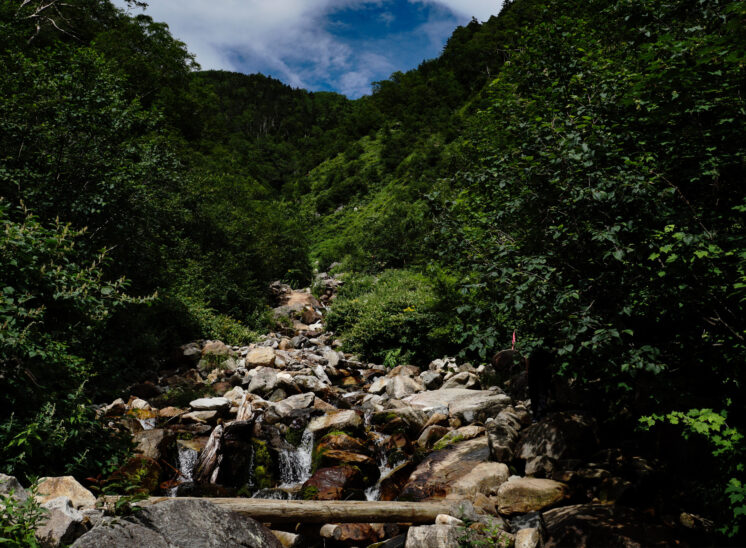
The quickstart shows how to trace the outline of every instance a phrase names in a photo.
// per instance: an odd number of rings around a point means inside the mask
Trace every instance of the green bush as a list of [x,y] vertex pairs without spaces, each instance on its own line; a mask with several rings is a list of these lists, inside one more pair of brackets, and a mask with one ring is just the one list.
[[[0,404],[3,419],[0,423],[0,461],[4,472],[26,479],[30,474],[85,473],[114,465],[126,448],[116,436],[105,433],[102,425],[95,418],[83,393],[83,385],[94,377],[95,371],[88,360],[99,343],[101,330],[112,313],[124,304],[142,302],[124,295],[125,281],[107,282],[102,271],[103,255],[90,259],[78,252],[75,245],[82,234],[60,224],[47,228],[25,210],[12,211],[0,201],[0,289],[0,376],[3,382]],[[106,363],[101,363],[101,372],[105,374]],[[58,456],[66,455],[63,463]]]
[[440,355],[453,351],[454,336],[449,311],[443,307],[444,301],[436,291],[433,282],[421,274],[405,270],[388,270],[377,276],[360,276],[347,280],[327,318],[327,327],[342,336],[346,350],[357,353],[367,359],[385,362],[388,356],[389,365],[394,365],[391,358],[396,356],[399,363],[414,362],[423,364]]
[[28,490],[28,497],[22,502],[15,498],[12,490],[8,495],[0,495],[0,544],[13,548],[35,548],[39,546],[35,533],[36,528],[44,523],[48,511],[41,507],[35,496],[37,489],[37,482],[33,481]]

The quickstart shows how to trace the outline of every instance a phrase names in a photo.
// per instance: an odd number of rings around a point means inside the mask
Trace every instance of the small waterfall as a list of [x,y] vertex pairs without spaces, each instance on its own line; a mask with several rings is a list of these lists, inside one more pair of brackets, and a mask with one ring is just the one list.
[[376,484],[366,489],[365,492],[366,500],[371,501],[375,501],[379,499],[380,495],[380,486],[382,481],[393,471],[393,467],[389,466],[387,456],[384,448],[386,441],[391,437],[387,435],[377,434],[374,440],[376,452],[376,456],[380,472],[380,478]]
[[[177,443],[178,455],[178,467],[180,474],[177,480],[180,484],[191,482],[193,481],[193,473],[198,459],[199,453],[198,451],[182,443]],[[178,485],[168,490],[168,496],[174,497],[177,496]]]
[[302,436],[301,441],[298,447],[292,450],[283,450],[279,452],[280,464],[280,477],[281,483],[280,487],[291,487],[303,483],[310,477],[311,467],[311,458],[314,442],[314,436],[311,431],[305,430]]
[[198,459],[198,451],[195,450],[182,444],[178,444],[178,454],[179,468],[181,475],[181,481],[193,481],[193,472]]

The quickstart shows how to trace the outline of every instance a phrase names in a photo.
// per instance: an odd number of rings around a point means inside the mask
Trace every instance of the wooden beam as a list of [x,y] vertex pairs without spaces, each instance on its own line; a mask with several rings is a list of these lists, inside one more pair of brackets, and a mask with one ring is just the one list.
[[[324,524],[335,523],[434,523],[437,514],[450,514],[458,501],[418,502],[378,501],[310,501],[237,498],[204,498],[196,500],[206,500],[222,508],[251,517],[263,523],[277,524],[298,523]],[[172,500],[190,500],[191,497],[152,497],[135,503],[140,506],[149,506]],[[112,504],[118,497],[107,496],[104,501]]]

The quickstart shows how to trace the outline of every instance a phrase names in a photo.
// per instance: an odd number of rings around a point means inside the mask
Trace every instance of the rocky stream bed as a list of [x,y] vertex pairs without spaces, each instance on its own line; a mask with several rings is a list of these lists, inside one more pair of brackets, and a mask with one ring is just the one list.
[[[324,330],[323,316],[340,282],[326,276],[322,299],[277,283],[272,286],[278,300],[275,313],[285,327],[246,347],[229,347],[219,341],[198,341],[182,346],[171,370],[159,372],[156,380],[133,386],[128,396],[101,407],[98,414],[113,428],[128,430],[136,440],[138,454],[119,472],[136,475],[149,494],[174,498],[150,505],[128,518],[108,517],[95,508],[95,497],[72,478],[44,478],[39,489],[51,518],[38,534],[47,546],[71,544],[75,547],[114,546],[372,546],[394,548],[477,546],[682,546],[695,525],[696,515],[662,519],[641,511],[654,467],[644,459],[620,448],[600,446],[595,420],[578,410],[553,411],[537,422],[532,415],[530,402],[492,383],[499,373],[489,365],[475,366],[446,357],[434,359],[425,369],[405,364],[389,369],[340,351],[341,342]],[[210,503],[211,498],[229,498],[278,501],[383,501],[380,523],[318,523],[318,515],[311,523],[264,519],[265,525]],[[406,523],[386,518],[403,502],[444,501],[449,509],[426,524]],[[211,394],[174,406],[168,402],[207,391]],[[18,497],[24,489],[5,476],[4,493],[13,485]]]

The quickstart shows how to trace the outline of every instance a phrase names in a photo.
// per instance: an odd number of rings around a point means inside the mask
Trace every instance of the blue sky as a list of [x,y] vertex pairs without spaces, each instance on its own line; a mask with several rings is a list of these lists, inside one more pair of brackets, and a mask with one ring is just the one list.
[[[371,82],[387,78],[394,71],[415,68],[421,61],[437,56],[455,27],[467,23],[473,17],[484,21],[499,10],[499,0],[149,0],[146,12],[156,20],[166,22],[175,36],[186,43],[204,69],[220,69],[248,73],[261,72],[294,86],[314,90],[332,90],[354,97],[369,93]],[[113,0],[122,8],[125,0]]]

